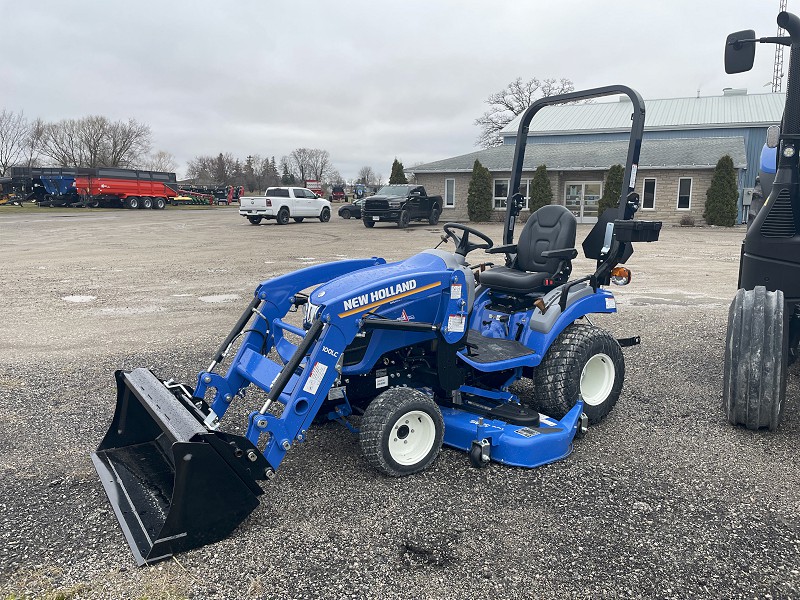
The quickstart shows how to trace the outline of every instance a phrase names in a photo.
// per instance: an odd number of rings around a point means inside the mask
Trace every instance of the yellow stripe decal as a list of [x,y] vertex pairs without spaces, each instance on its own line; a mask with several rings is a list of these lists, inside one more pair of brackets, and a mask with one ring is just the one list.
[[394,296],[388,297],[386,299],[368,304],[345,312],[338,315],[339,318],[347,317],[358,313],[363,312],[384,304],[421,292],[434,288],[439,287],[441,283],[433,283]]

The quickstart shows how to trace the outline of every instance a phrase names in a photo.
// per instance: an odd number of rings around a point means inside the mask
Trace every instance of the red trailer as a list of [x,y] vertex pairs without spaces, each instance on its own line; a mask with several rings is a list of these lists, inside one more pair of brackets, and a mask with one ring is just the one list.
[[126,208],[144,208],[163,209],[170,200],[179,194],[175,173],[157,172],[116,168],[97,168],[75,175],[75,186],[84,203],[90,207],[109,206],[122,206]]

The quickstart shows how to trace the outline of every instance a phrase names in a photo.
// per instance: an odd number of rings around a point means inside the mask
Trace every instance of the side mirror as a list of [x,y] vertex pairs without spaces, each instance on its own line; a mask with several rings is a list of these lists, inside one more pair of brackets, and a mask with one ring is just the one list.
[[725,55],[725,69],[727,74],[732,74],[745,72],[750,70],[754,64],[755,52],[755,31],[751,29],[737,32],[731,34],[726,38]]
[[778,146],[780,135],[780,127],[777,125],[771,125],[767,130],[766,139],[766,143],[767,147],[771,148],[775,148]]

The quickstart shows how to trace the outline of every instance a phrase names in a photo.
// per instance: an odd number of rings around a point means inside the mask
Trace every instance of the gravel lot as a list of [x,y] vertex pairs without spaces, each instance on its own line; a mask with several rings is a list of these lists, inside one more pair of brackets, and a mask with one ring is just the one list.
[[[723,348],[728,306],[734,294],[742,229],[667,228],[657,244],[640,244],[629,264],[634,273],[632,285],[616,290],[620,313],[595,320],[618,337],[641,335],[642,345],[626,350],[627,378],[619,405],[563,461],[531,471],[494,464],[483,470],[471,469],[464,453],[445,448],[431,470],[396,481],[373,472],[362,459],[356,439],[333,423],[311,431],[309,442],[290,452],[253,515],[229,538],[150,568],[136,568],[89,458],[110,422],[115,400],[113,370],[144,366],[191,383],[236,320],[258,282],[303,266],[342,258],[379,255],[396,260],[437,244],[441,229],[419,224],[403,231],[387,225],[368,230],[355,220],[252,227],[232,209],[141,211],[0,208],[1,303],[5,310],[0,332],[0,597],[64,598],[618,598],[795,598],[800,597],[800,409],[791,402],[778,433],[755,433],[727,426],[720,408]],[[227,429],[242,430],[249,404],[225,419]],[[794,368],[787,397],[798,399],[798,368]],[[500,225],[478,227],[501,243]],[[588,273],[592,264],[581,258],[573,272]]]

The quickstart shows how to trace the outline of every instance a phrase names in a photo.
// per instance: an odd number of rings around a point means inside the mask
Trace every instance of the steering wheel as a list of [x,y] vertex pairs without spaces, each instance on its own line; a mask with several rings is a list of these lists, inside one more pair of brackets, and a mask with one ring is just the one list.
[[[470,252],[477,249],[488,249],[494,246],[493,241],[483,233],[471,227],[458,223],[447,223],[443,226],[443,230],[448,237],[453,239],[456,246],[455,253],[465,257]],[[473,234],[485,242],[482,244],[477,244],[469,241],[469,234]],[[465,232],[461,237],[454,232],[453,229]]]

